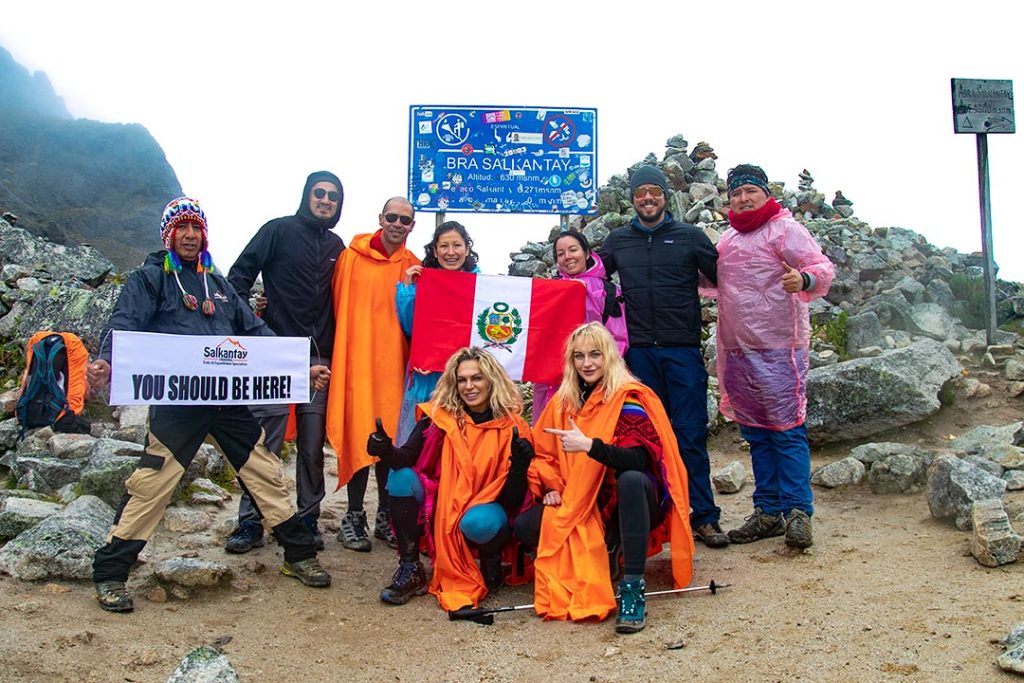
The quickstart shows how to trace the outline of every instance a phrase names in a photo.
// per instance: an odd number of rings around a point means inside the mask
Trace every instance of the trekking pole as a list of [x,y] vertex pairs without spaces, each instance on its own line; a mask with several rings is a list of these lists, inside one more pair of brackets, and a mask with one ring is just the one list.
[[[490,625],[494,623],[493,615],[497,613],[517,611],[534,608],[534,603],[529,604],[491,608],[478,608],[464,607],[447,613],[450,621],[467,620],[486,625]],[[691,592],[708,591],[713,595],[721,588],[730,587],[730,584],[717,584],[712,580],[709,585],[667,590],[646,592],[643,596],[648,597]]]

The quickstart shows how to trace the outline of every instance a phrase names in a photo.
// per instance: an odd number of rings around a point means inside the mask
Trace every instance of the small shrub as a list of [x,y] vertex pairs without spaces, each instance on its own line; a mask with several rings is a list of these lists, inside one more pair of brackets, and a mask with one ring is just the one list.
[[818,324],[812,322],[812,336],[828,343],[839,355],[841,360],[847,360],[848,356],[846,348],[847,323],[849,316],[846,311],[842,311],[837,315],[824,323]]
[[961,273],[956,273],[949,279],[949,286],[957,300],[956,305],[956,312],[962,323],[966,326],[973,329],[984,329],[986,325],[986,307],[984,278],[971,277]]

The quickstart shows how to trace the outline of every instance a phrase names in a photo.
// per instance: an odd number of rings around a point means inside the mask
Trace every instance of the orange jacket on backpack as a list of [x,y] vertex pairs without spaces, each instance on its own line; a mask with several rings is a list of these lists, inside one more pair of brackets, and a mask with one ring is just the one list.
[[[66,379],[66,398],[69,409],[77,415],[82,415],[85,397],[88,392],[87,370],[88,360],[88,352],[79,337],[73,333],[65,332],[38,331],[28,341],[27,345],[26,368],[21,384],[21,391],[24,391],[33,356],[33,348],[37,342],[51,335],[58,335],[63,338],[67,354],[68,375]],[[58,417],[62,417],[67,411],[62,411]]]

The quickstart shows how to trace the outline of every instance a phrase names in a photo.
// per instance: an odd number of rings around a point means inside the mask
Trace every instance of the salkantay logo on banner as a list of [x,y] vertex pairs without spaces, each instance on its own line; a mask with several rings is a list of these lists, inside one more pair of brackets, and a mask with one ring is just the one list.
[[204,347],[203,354],[203,364],[222,365],[248,365],[247,358],[248,352],[240,342],[226,337],[222,342],[215,347]]
[[477,318],[477,330],[481,338],[488,340],[484,348],[497,348],[512,352],[510,346],[516,342],[522,330],[522,319],[517,309],[504,302],[495,302],[489,307],[484,309]]

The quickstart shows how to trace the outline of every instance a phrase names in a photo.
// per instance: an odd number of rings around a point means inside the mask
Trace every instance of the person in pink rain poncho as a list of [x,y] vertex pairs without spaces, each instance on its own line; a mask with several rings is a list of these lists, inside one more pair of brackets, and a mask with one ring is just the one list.
[[808,302],[828,293],[835,269],[807,229],[771,197],[765,172],[760,167],[744,164],[731,169],[727,177],[730,227],[718,241],[718,289],[704,292],[718,298],[717,363],[722,413],[739,424],[743,438],[749,442],[755,480],[754,511],[739,528],[727,532],[732,543],[745,543],[785,534],[786,545],[804,549],[812,544],[813,497],[810,487],[810,453],[805,422],[810,330]]

